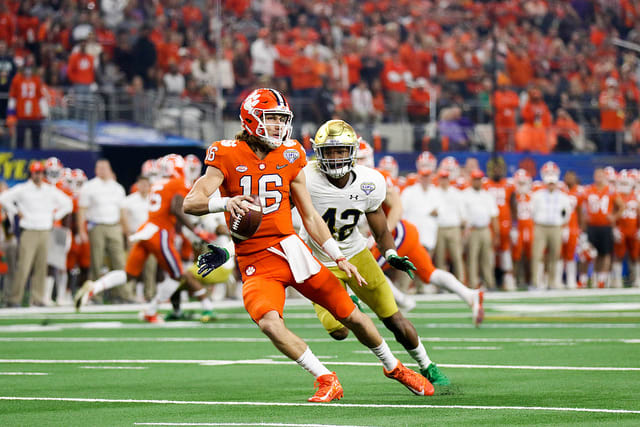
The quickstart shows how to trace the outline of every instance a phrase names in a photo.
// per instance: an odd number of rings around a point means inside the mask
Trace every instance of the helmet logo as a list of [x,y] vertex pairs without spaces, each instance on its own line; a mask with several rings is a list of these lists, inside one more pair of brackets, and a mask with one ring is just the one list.
[[247,97],[243,105],[243,108],[248,111],[251,111],[259,102],[260,94],[256,91]]

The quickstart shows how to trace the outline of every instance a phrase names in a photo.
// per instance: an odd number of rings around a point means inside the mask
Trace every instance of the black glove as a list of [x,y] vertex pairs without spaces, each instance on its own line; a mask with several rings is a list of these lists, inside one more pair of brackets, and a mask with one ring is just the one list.
[[397,255],[391,255],[387,258],[387,262],[393,267],[397,269],[405,272],[409,275],[412,280],[414,277],[413,271],[417,270],[413,263],[409,259],[407,256],[401,257]]
[[230,257],[230,255],[227,249],[216,246],[212,244],[208,244],[209,251],[198,256],[197,262],[198,270],[198,274],[205,277],[217,268],[224,264]]

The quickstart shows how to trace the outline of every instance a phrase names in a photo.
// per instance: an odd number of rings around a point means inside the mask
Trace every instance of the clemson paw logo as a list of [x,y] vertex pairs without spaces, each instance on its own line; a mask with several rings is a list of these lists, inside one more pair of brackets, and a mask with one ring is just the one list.
[[256,273],[256,268],[252,265],[251,265],[247,267],[246,266],[245,273],[247,276],[251,276]]
[[243,107],[245,110],[250,111],[257,105],[259,101],[260,95],[257,91],[254,91],[253,93],[246,98],[244,102]]

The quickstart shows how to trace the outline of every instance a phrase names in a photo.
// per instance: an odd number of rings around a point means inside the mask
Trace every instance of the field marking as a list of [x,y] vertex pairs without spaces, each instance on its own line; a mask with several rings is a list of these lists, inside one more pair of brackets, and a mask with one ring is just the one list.
[[[202,342],[233,343],[270,343],[269,338],[211,337],[0,337],[0,342],[34,342],[38,343],[45,342],[64,343],[125,342],[193,342],[198,343]],[[616,338],[617,339],[601,338],[495,338],[471,337],[427,337],[420,339],[424,342],[438,343],[442,342],[461,343],[520,343],[536,345],[571,345],[587,343],[611,343],[640,344],[640,339]],[[333,338],[304,338],[305,342],[335,342]],[[347,340],[355,341],[355,337]],[[362,352],[369,354],[368,350]]]
[[322,403],[266,402],[214,401],[187,401],[165,400],[147,399],[143,400],[131,399],[73,398],[43,397],[32,397],[0,396],[0,400],[13,401],[47,401],[103,403],[132,403],[155,404],[197,405],[220,406],[260,406],[291,407],[323,407],[332,410],[337,407],[344,408],[372,408],[423,409],[455,409],[508,410],[541,411],[576,412],[628,414],[640,414],[640,410],[588,408],[552,407],[530,406],[492,406],[470,405],[433,405],[385,404],[359,404],[337,403],[326,404]]
[[[277,361],[266,358],[261,359],[231,360],[222,360],[212,359],[204,360],[182,359],[116,359],[94,360],[68,359],[0,359],[0,363],[25,364],[83,364],[87,365],[108,364],[194,364],[205,366],[244,365],[295,365],[294,361]],[[581,371],[614,371],[631,372],[640,371],[639,367],[596,367],[574,366],[547,366],[525,365],[496,365],[474,364],[440,364],[441,367],[471,369],[508,369],[531,370],[558,370]],[[323,363],[328,365],[345,366],[380,366],[380,362],[343,362],[329,360]],[[405,366],[418,366],[414,363],[406,363]]]
[[49,375],[48,373],[32,372],[0,372],[0,376],[44,376]]
[[[552,299],[574,297],[590,297],[594,298],[624,296],[635,296],[640,295],[640,288],[627,288],[623,289],[591,289],[569,290],[554,290],[500,293],[496,292],[485,292],[485,301],[489,302],[496,301],[505,301],[539,299]],[[62,307],[32,307],[0,309],[0,317],[34,313],[75,313],[75,308],[70,306]],[[114,304],[112,305],[90,305],[83,307],[83,313],[103,313],[126,312],[136,312],[146,308],[146,304]],[[410,295],[419,303],[430,303],[459,301],[459,297],[455,294],[446,293],[441,294],[428,294]],[[295,309],[301,307],[307,309],[310,305],[309,301],[304,298],[287,298],[285,308]],[[243,303],[239,300],[214,301],[214,309],[238,308],[243,309]],[[183,308],[197,310],[201,308],[198,302],[183,303]],[[161,304],[160,309],[171,309],[170,304]]]
[[503,348],[504,347],[494,346],[433,346],[429,348],[435,350],[502,350]]
[[370,426],[341,425],[327,424],[302,424],[264,423],[260,422],[254,423],[173,423],[175,422],[163,423],[139,422],[133,424],[136,425],[161,426],[272,426],[276,427],[280,426],[287,427],[372,427]]
[[[152,330],[163,329],[192,329],[196,328],[209,329],[256,329],[255,324],[249,322],[245,323],[235,323],[203,324],[199,322],[181,322],[177,321],[158,324],[110,322],[97,322],[69,323],[49,325],[33,324],[23,324],[0,326],[0,333],[33,332],[58,332],[63,330],[92,329],[148,329]],[[527,319],[522,317],[523,323],[489,323],[485,322],[482,326],[483,329],[546,329],[551,328],[560,329],[640,329],[640,323],[564,323],[548,322],[524,323]],[[435,329],[476,329],[471,323],[421,323],[413,322],[416,327]],[[288,322],[287,326],[291,329],[320,329],[321,325],[317,323],[294,323]],[[484,320],[490,320],[492,315],[488,314]]]
[[127,367],[107,366],[81,366],[78,368],[83,369],[104,369],[108,370],[112,369],[129,370],[142,370],[149,369],[146,367]]
[[621,302],[617,303],[564,303],[548,304],[542,303],[530,304],[485,304],[485,308],[490,308],[495,310],[512,312],[527,313],[566,312],[572,312],[576,311],[583,312],[616,311],[623,311],[640,310],[640,303],[626,303]]

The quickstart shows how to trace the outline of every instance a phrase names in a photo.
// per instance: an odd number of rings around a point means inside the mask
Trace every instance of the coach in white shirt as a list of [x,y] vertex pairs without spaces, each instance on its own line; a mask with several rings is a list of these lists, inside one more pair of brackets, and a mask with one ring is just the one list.
[[465,208],[465,215],[467,219],[467,225],[465,233],[469,235],[468,244],[468,267],[469,279],[468,283],[471,288],[479,287],[479,279],[478,270],[480,270],[482,278],[487,288],[491,289],[495,288],[494,265],[495,258],[494,253],[493,236],[497,236],[499,232],[497,217],[498,210],[495,198],[486,190],[482,189],[482,179],[484,175],[481,170],[477,169],[470,172],[471,187],[463,191],[463,201]]
[[11,307],[17,307],[21,305],[27,280],[32,269],[31,284],[30,305],[43,306],[48,299],[45,293],[45,283],[47,264],[49,237],[55,221],[61,219],[71,212],[73,207],[73,202],[68,196],[54,186],[44,181],[44,165],[40,162],[33,162],[30,167],[31,178],[26,182],[15,186],[0,195],[0,203],[7,212],[10,219],[17,215],[20,219],[19,225],[21,230],[18,247],[18,258],[17,271],[7,293],[7,304]]
[[534,225],[534,238],[532,248],[531,273],[533,286],[542,288],[539,266],[543,258],[545,249],[547,249],[546,270],[549,287],[554,289],[561,288],[556,272],[558,261],[561,255],[562,241],[562,228],[570,219],[571,205],[569,197],[557,187],[560,172],[558,167],[552,162],[548,162],[541,168],[541,174],[545,187],[533,193],[531,202]]
[[402,193],[401,197],[403,209],[403,218],[415,225],[419,233],[420,243],[432,254],[436,245],[437,231],[438,229],[436,217],[440,199],[440,193],[430,182],[433,175],[429,169],[419,170],[419,177],[417,183],[406,188]]
[[437,208],[437,223],[438,227],[437,238],[435,253],[435,259],[436,267],[448,271],[446,263],[448,252],[453,268],[453,273],[460,281],[464,282],[464,266],[462,256],[462,227],[465,221],[464,205],[462,200],[461,193],[458,189],[450,185],[449,178],[449,171],[442,169],[438,172],[438,191],[440,195]]
[[[126,194],[124,189],[115,179],[109,161],[105,159],[100,159],[96,162],[95,169],[96,177],[86,182],[80,190],[78,204],[79,208],[78,212],[79,232],[82,241],[89,240],[91,248],[90,280],[95,280],[100,277],[104,262],[105,253],[109,258],[111,270],[124,270],[125,264],[125,248],[124,235],[129,235],[130,231],[123,210]],[[114,288],[114,294],[124,300],[133,300],[133,293],[129,285]]]

